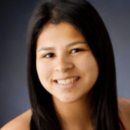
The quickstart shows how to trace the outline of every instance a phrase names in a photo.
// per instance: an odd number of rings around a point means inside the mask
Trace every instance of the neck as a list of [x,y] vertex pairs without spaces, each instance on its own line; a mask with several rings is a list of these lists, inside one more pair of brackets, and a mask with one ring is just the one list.
[[64,128],[68,130],[69,129],[73,129],[78,130],[78,129],[82,130],[82,129],[84,130],[85,128],[87,129],[89,128],[91,130],[90,127],[91,126],[92,128],[91,119],[91,113],[90,115],[91,111],[89,101],[86,96],[85,96],[80,99],[74,102],[69,103],[65,103],[60,101],[55,97],[53,97],[54,106],[57,112],[59,118],[63,127]]

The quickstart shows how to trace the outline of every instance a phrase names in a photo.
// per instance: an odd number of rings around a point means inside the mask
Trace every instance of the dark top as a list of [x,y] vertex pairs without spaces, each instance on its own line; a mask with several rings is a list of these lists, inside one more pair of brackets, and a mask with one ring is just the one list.
[[[37,130],[35,122],[34,123],[33,117],[31,117],[30,128],[30,130]],[[120,117],[119,118],[119,119],[124,129],[125,130],[126,130],[126,129]]]

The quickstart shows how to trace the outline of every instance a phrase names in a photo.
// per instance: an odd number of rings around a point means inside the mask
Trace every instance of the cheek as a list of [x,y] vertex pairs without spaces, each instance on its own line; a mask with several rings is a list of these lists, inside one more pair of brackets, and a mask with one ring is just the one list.
[[42,85],[46,82],[51,79],[51,75],[52,69],[51,65],[49,65],[40,61],[37,61],[36,66],[37,73],[40,81],[42,84]]
[[98,65],[96,61],[96,60],[92,54],[89,54],[85,56],[77,60],[79,61],[76,63],[78,67],[82,73],[83,74],[87,76],[89,77],[87,78],[97,78],[98,74]]

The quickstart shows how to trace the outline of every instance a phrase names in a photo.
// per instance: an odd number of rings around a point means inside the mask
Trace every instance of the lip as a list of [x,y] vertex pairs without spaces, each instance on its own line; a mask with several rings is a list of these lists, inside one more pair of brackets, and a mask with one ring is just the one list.
[[68,76],[63,78],[57,79],[52,80],[54,81],[59,80],[63,80],[73,78],[78,77],[80,76]]
[[70,88],[75,88],[76,87],[78,82],[79,82],[80,78],[79,76],[79,79],[76,81],[72,83],[68,84],[58,84],[58,83],[54,81],[54,85],[59,88],[63,90],[72,89]]

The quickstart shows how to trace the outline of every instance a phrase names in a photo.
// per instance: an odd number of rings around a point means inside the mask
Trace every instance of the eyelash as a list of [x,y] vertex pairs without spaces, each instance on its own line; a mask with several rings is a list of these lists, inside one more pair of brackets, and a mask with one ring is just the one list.
[[[72,50],[78,50],[78,52],[81,51],[83,51],[83,49],[76,48]],[[46,55],[53,54],[54,56],[54,53],[49,53],[44,56],[42,57],[49,58],[45,56],[48,56]]]

